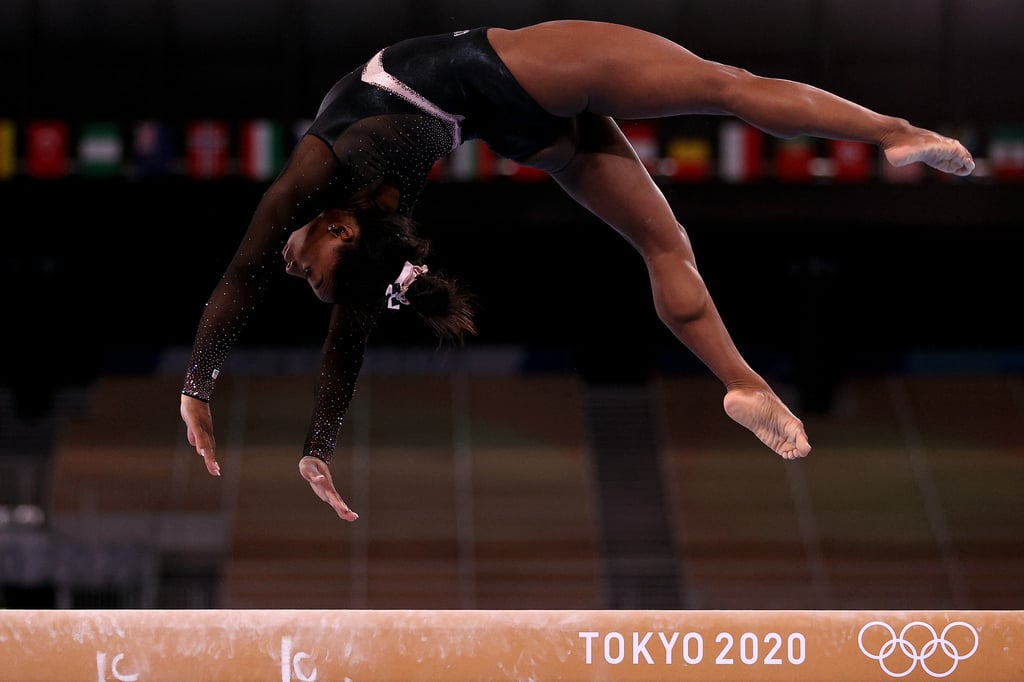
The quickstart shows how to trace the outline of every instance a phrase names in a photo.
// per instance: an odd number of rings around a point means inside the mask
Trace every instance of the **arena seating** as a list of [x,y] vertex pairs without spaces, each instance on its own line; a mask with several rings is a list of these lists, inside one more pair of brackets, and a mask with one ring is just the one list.
[[[90,408],[66,423],[58,439],[52,498],[52,527],[79,536],[155,543],[164,556],[202,555],[217,566],[220,588],[216,608],[541,608],[592,609],[606,604],[599,510],[581,405],[587,386],[571,373],[515,374],[369,372],[362,378],[331,468],[338,488],[361,517],[355,525],[342,522],[312,494],[296,468],[311,403],[310,373],[222,376],[214,404],[222,477],[211,478],[186,442],[177,411],[178,376],[159,374],[102,376],[91,389]],[[1024,604],[1021,482],[1024,478],[1018,425],[1024,408],[1020,380],[1003,376],[864,376],[845,381],[831,414],[804,416],[815,450],[807,460],[787,464],[766,450],[720,411],[721,389],[712,377],[660,375],[650,385],[657,412],[664,492],[668,500],[685,605],[695,609],[792,608],[1019,608]]]

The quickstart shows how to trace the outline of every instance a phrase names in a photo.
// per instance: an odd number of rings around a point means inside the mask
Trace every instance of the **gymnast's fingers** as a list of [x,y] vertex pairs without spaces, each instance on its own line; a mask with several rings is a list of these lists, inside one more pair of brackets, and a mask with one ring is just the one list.
[[330,505],[339,517],[350,522],[358,519],[359,515],[352,510],[341,497],[334,486],[327,464],[318,458],[306,456],[300,462],[300,472],[310,485],[315,494],[323,501]]
[[211,447],[207,448],[198,448],[198,452],[203,458],[207,469],[210,474],[214,476],[220,476],[221,472],[219,464],[216,459],[214,449]]

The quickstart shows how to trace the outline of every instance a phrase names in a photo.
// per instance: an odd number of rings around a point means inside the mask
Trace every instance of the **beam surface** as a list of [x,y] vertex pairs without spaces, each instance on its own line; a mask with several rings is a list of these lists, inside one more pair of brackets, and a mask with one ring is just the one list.
[[0,653],[4,678],[23,682],[60,680],[144,682],[194,680],[260,680],[290,682],[385,680],[632,680],[770,681],[777,680],[982,680],[989,682],[1024,680],[1024,611],[596,611],[493,610],[0,610]]

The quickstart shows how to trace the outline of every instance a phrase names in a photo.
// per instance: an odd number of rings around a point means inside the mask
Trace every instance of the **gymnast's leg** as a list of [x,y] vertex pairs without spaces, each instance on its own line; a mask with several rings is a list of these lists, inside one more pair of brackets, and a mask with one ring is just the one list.
[[497,52],[525,89],[548,111],[569,117],[586,111],[621,119],[650,118],[689,114],[719,114],[735,116],[776,137],[788,138],[802,135],[862,141],[880,146],[891,164],[898,166],[920,161],[946,172],[967,175],[975,168],[972,157],[959,142],[894,117],[883,115],[820,89],[796,81],[759,77],[739,68],[705,60],[668,39],[638,29],[610,23],[571,20],[544,23],[515,30],[491,29],[487,36]]
[[673,334],[703,361],[726,387],[725,409],[733,419],[750,430],[778,454],[788,459],[807,455],[811,449],[802,424],[779,399],[765,381],[745,361],[734,344],[723,323],[698,270],[687,235],[676,219],[670,207],[622,133],[611,119],[585,113],[578,118],[576,152],[567,164],[552,173],[552,177],[581,204],[622,234],[642,255],[648,270],[657,313]]

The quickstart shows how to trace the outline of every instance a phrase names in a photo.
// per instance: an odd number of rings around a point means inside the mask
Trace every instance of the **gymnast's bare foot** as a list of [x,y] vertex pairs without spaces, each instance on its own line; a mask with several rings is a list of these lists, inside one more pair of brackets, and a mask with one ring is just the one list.
[[802,422],[795,416],[789,410],[772,391],[764,389],[734,388],[728,391],[723,401],[726,413],[734,420],[751,431],[765,444],[785,459],[793,459],[806,456],[811,450]]
[[904,130],[890,135],[882,144],[886,158],[895,167],[903,166],[916,162],[922,162],[941,171],[962,176],[971,174],[975,167],[975,162],[966,148],[958,141],[927,130],[908,125]]

